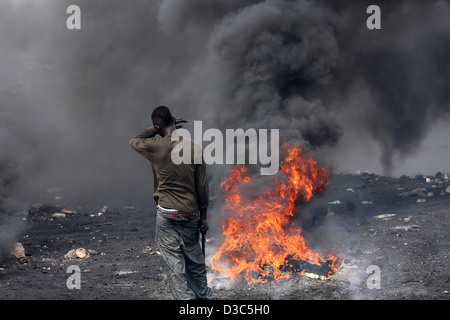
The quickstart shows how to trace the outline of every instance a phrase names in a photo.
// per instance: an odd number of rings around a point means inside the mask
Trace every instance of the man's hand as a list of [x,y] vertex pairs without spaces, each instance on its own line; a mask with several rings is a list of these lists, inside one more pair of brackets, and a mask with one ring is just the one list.
[[208,223],[207,220],[207,216],[206,209],[201,209],[200,212],[199,229],[199,230],[202,234],[206,234],[209,229]]
[[182,123],[187,123],[187,121],[181,118],[177,117],[173,117],[174,122],[176,130],[177,129],[179,129],[183,127],[184,126],[178,124]]
[[208,224],[206,220],[200,220],[199,229],[202,234],[206,234],[209,229],[209,228]]

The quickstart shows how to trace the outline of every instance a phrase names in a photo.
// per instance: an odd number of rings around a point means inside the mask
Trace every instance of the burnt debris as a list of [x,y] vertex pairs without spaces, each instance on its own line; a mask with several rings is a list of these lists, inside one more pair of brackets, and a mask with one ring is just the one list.
[[286,262],[284,266],[280,269],[285,272],[290,272],[301,273],[303,272],[315,274],[319,277],[328,277],[332,271],[332,260],[327,260],[320,265],[313,264],[305,261],[295,259],[291,254],[286,258]]

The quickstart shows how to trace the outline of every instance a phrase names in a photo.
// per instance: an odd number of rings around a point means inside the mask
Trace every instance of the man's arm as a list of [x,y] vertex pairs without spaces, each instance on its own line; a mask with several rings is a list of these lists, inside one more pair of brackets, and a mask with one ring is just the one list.
[[197,198],[197,203],[199,207],[200,213],[200,219],[199,224],[200,230],[204,235],[208,231],[209,227],[207,221],[207,210],[209,203],[209,188],[206,171],[206,165],[204,161],[203,163],[196,166],[195,178]]
[[148,158],[149,152],[149,147],[156,139],[155,137],[158,133],[156,127],[152,127],[145,130],[130,140],[129,144],[130,144],[132,148],[145,157]]

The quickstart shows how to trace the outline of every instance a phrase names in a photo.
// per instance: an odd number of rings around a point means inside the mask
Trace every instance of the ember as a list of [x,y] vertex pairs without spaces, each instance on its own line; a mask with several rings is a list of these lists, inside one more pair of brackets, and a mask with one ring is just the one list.
[[319,266],[320,273],[327,269],[326,277],[332,274],[337,270],[337,257],[333,254],[324,260],[315,252],[310,249],[301,234],[301,229],[290,223],[290,218],[295,214],[298,204],[307,202],[316,194],[325,192],[329,181],[326,170],[320,167],[312,158],[305,156],[299,145],[288,145],[283,148],[283,159],[280,165],[280,173],[273,178],[272,186],[253,197],[249,198],[242,194],[239,187],[251,182],[247,167],[237,166],[231,169],[228,177],[222,184],[225,194],[225,203],[222,210],[233,215],[222,222],[225,241],[211,260],[212,269],[218,271],[224,276],[234,279],[240,276],[244,277],[248,284],[265,282],[271,277],[275,281],[289,277],[288,270],[292,273],[302,273],[312,265]]

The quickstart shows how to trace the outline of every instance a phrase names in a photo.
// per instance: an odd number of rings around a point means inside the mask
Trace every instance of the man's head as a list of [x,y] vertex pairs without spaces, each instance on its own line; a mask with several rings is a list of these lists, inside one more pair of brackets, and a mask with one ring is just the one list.
[[152,116],[152,121],[154,126],[157,130],[160,135],[164,137],[168,134],[171,134],[172,131],[175,130],[175,124],[174,119],[168,107],[162,106],[158,106],[153,112],[151,118]]

